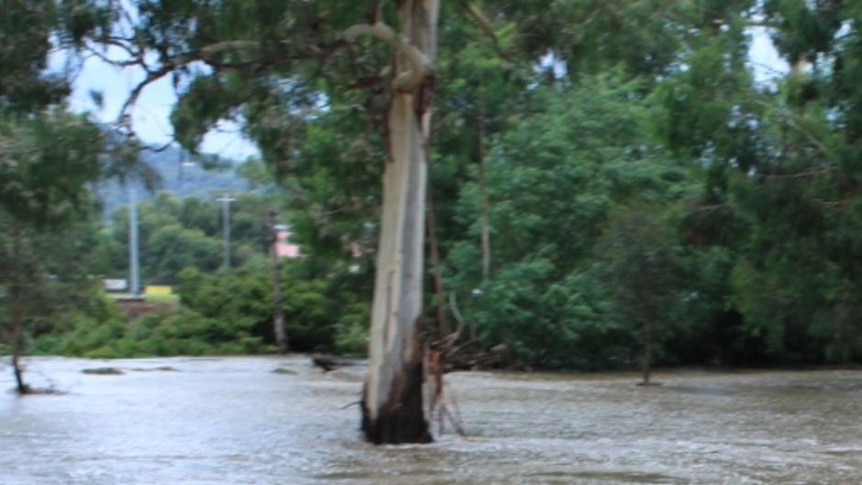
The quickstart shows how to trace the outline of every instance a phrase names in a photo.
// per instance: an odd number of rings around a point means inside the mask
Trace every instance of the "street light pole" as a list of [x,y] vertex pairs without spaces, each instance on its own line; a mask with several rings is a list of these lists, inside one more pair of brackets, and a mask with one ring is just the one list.
[[224,245],[224,267],[229,270],[231,266],[230,245],[230,213],[229,204],[237,199],[226,196],[216,199],[223,203],[223,223]]
[[129,240],[130,250],[129,254],[130,262],[130,291],[133,296],[137,296],[140,294],[139,259],[139,239],[138,216],[138,207],[136,182],[137,178],[131,178],[128,180],[129,208]]

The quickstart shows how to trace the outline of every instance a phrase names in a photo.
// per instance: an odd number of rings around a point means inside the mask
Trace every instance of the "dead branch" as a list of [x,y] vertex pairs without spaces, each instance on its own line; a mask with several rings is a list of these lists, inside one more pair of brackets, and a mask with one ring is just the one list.
[[[446,393],[446,383],[444,377],[444,361],[443,350],[430,350],[426,355],[425,365],[426,369],[426,384],[430,392],[429,407],[429,415],[433,421],[436,415],[439,430],[442,435],[447,418],[458,434],[462,436],[466,435],[461,421],[460,414],[454,394],[450,387]],[[446,401],[446,396],[450,397],[449,401],[455,412],[453,413]]]
[[794,173],[790,174],[763,174],[762,177],[767,180],[795,179],[799,179],[818,176],[825,175],[832,172],[832,167],[827,167],[820,169],[807,171]]
[[449,406],[445,406],[441,408],[441,412],[448,417],[453,427],[460,436],[465,437],[467,434],[463,426],[463,421],[461,417],[460,409],[457,403],[457,401],[454,395],[450,393],[451,407],[454,411],[454,413],[451,411]]
[[466,326],[466,321],[461,313],[459,308],[457,304],[456,295],[454,291],[450,293],[450,307],[452,311],[454,317],[458,324],[456,331],[452,334],[456,336],[453,340],[457,339],[457,338]]

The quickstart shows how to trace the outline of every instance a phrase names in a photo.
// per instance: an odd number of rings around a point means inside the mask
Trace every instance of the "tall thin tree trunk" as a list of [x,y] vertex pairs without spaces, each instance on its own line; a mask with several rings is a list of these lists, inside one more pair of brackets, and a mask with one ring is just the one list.
[[436,217],[434,211],[433,197],[430,189],[428,192],[428,203],[427,222],[428,238],[431,260],[433,266],[435,290],[435,302],[437,309],[437,322],[439,334],[439,338],[445,338],[451,331],[446,314],[445,291],[443,283],[442,268],[438,241],[436,233]]
[[481,201],[481,215],[480,219],[481,233],[482,257],[482,278],[483,282],[490,277],[491,259],[490,220],[490,203],[488,194],[485,165],[485,117],[484,102],[480,98],[479,103],[478,132],[479,130],[479,171],[478,175],[479,189]]
[[653,313],[650,309],[650,306],[645,295],[648,291],[646,285],[648,284],[643,278],[644,270],[637,279],[638,291],[637,289],[638,301],[638,305],[640,308],[640,316],[643,320],[644,343],[643,366],[643,379],[642,386],[650,386],[652,356],[653,352]]
[[397,0],[400,24],[395,35],[404,37],[389,43],[395,45],[393,95],[388,118],[389,154],[383,176],[383,205],[369,347],[369,371],[362,402],[362,428],[367,439],[374,443],[424,443],[432,440],[423,405],[423,357],[420,339],[422,314],[426,187],[433,79],[424,69],[432,65],[436,52],[436,28],[439,10],[439,0]]
[[288,349],[288,339],[284,319],[283,298],[281,286],[281,268],[280,261],[277,249],[278,243],[277,212],[273,210],[269,214],[269,220],[272,237],[271,249],[272,259],[272,280],[273,302],[273,326],[275,341],[281,355],[286,354]]
[[16,384],[16,389],[19,394],[27,394],[30,390],[29,386],[24,383],[23,376],[23,370],[20,364],[20,360],[23,349],[23,301],[21,275],[22,270],[20,266],[21,256],[21,236],[20,229],[14,228],[12,232],[12,257],[14,266],[13,271],[12,283],[10,289],[10,301],[11,307],[10,312],[12,328],[11,337],[11,352],[12,356],[11,361]]
[[26,385],[23,379],[23,370],[20,364],[20,360],[22,352],[23,324],[23,314],[21,307],[20,295],[13,293],[12,298],[12,313],[11,311],[12,323],[11,350],[12,356],[11,361],[16,384],[16,389],[19,394],[25,394],[29,392],[29,386]]
[[650,385],[651,371],[651,365],[653,349],[653,343],[652,320],[648,318],[645,324],[645,344],[643,360],[643,385],[646,386]]

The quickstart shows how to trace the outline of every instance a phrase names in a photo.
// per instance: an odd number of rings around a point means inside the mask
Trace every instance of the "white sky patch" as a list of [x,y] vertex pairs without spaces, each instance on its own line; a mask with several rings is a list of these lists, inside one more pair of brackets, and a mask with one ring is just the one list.
[[538,72],[545,70],[549,67],[553,67],[554,77],[559,78],[564,77],[567,73],[567,66],[565,61],[556,58],[553,52],[549,52],[542,57],[536,67],[534,68],[534,72]]
[[770,84],[784,76],[790,72],[790,67],[786,61],[781,58],[772,41],[765,27],[756,26],[749,29],[751,36],[751,43],[749,49],[749,63],[755,77],[755,81],[761,84]]

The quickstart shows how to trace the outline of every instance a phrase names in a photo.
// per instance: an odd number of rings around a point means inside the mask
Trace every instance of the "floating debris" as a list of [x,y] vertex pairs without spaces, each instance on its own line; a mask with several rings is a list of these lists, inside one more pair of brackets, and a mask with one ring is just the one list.
[[121,370],[116,368],[110,367],[103,367],[99,368],[95,368],[85,369],[81,372],[85,374],[104,375],[121,375],[125,373]]

